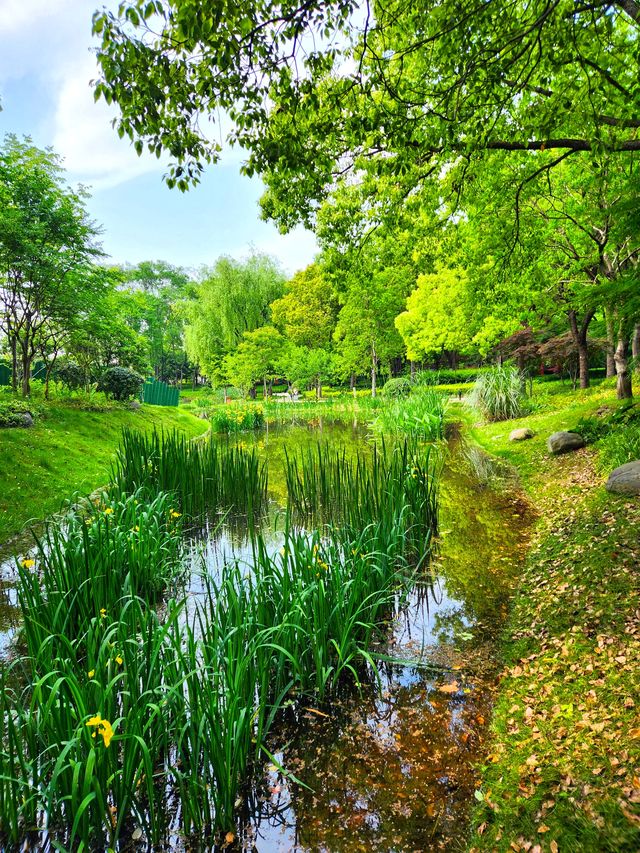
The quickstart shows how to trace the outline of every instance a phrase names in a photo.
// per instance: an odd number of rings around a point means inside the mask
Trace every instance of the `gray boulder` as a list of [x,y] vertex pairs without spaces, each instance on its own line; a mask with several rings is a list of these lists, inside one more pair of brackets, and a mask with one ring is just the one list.
[[640,461],[632,461],[616,468],[610,474],[607,481],[606,486],[607,491],[618,494],[633,495],[640,495]]
[[573,451],[584,447],[586,443],[583,437],[577,433],[571,432],[560,431],[551,435],[547,440],[547,447],[551,454],[557,455]]
[[29,412],[25,412],[20,414],[20,426],[26,428],[31,428],[34,424],[34,420],[33,415]]
[[131,400],[128,404],[128,408],[132,410],[140,410],[142,407],[141,403],[137,400]]
[[520,441],[529,439],[533,438],[535,434],[533,430],[529,428],[519,428],[512,431],[509,436],[509,441]]

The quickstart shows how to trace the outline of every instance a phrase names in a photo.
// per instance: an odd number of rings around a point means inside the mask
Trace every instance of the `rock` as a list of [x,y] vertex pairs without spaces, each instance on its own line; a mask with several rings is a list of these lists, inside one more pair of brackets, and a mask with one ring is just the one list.
[[607,481],[606,486],[607,491],[614,493],[630,495],[640,495],[640,461],[632,461],[616,468],[610,474]]
[[520,441],[533,438],[535,434],[533,430],[529,428],[520,428],[512,431],[509,436],[509,441]]
[[573,432],[560,431],[551,435],[547,440],[547,446],[549,450],[553,455],[557,455],[573,451],[584,447],[586,443],[583,437],[577,433]]
[[140,402],[136,400],[131,400],[128,405],[128,408],[132,410],[137,410],[141,409],[142,406]]
[[20,423],[19,425],[25,428],[31,428],[34,424],[34,420],[33,415],[29,412],[25,412],[20,414]]

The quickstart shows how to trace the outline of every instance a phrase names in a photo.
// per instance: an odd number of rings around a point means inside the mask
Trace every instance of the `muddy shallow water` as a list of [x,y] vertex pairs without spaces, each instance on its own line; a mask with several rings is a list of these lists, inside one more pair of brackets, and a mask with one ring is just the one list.
[[[380,660],[380,682],[373,680],[329,705],[296,708],[274,738],[274,764],[268,768],[268,784],[252,791],[244,805],[246,824],[234,847],[266,853],[320,853],[455,850],[463,847],[476,784],[475,768],[485,757],[485,736],[498,675],[497,642],[517,575],[520,553],[525,544],[528,520],[518,496],[482,487],[474,477],[460,441],[451,442],[440,481],[440,535],[431,566],[396,619],[387,645],[375,650]],[[281,545],[282,509],[286,492],[282,465],[285,449],[290,455],[323,439],[351,450],[366,448],[370,439],[358,423],[324,425],[320,420],[310,425],[274,428],[240,440],[256,446],[268,461],[271,511],[264,530],[272,550]],[[250,549],[240,528],[224,526],[210,542],[194,544],[194,564],[203,553],[208,570],[215,572],[225,558],[250,561]],[[9,646],[17,624],[14,588],[8,579],[0,587],[0,653]],[[174,834],[170,850],[212,850],[207,841],[194,844]],[[196,601],[201,591],[201,582],[194,572],[188,597]],[[2,577],[9,578],[13,569],[10,561],[2,564]]]

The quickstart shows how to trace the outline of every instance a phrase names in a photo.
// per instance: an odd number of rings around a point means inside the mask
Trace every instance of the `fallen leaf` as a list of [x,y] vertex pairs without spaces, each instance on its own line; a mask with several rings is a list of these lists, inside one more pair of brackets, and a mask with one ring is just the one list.
[[459,686],[456,680],[448,684],[438,687],[439,691],[446,694],[450,694],[455,693],[459,691]]

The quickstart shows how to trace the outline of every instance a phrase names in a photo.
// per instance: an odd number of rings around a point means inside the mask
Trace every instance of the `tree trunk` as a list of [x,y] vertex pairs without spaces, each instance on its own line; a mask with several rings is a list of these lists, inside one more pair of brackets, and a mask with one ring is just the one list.
[[322,398],[322,381],[320,377],[318,377],[316,381],[316,396],[317,400],[321,400]]
[[354,391],[356,386],[356,376],[353,372],[350,375],[350,390]]
[[249,395],[250,399],[255,400],[257,395],[256,385],[253,385],[249,390]]
[[23,397],[30,397],[30,386],[31,366],[32,358],[28,353],[23,346],[22,359],[22,393]]
[[263,377],[263,399],[266,400],[267,398],[267,381],[266,377],[267,376]]
[[12,336],[11,341],[12,367],[12,389],[14,393],[18,391],[18,369],[17,346],[16,338]]
[[581,389],[585,389],[589,387],[588,355],[588,340],[587,336],[589,325],[595,313],[595,309],[586,312],[581,324],[578,325],[577,313],[573,310],[568,311],[568,317],[571,333],[578,352],[579,378],[579,384]]
[[618,399],[628,399],[632,398],[632,379],[631,374],[628,368],[628,339],[623,327],[624,323],[620,322],[617,344],[614,355],[617,374],[617,383],[616,387]]
[[414,361],[412,361],[414,360],[410,361],[410,372],[411,380],[414,381],[415,379],[416,369],[416,365]]
[[607,342],[606,347],[606,377],[611,379],[616,373],[616,368],[614,354],[616,346],[615,342],[614,321],[613,316],[610,309],[605,309],[605,315],[606,337]]
[[632,337],[632,357],[634,360],[634,368],[636,373],[640,373],[640,323],[636,323],[634,327]]
[[375,343],[376,342],[372,341],[371,352],[371,394],[372,398],[376,398],[377,363],[377,360],[375,347]]

